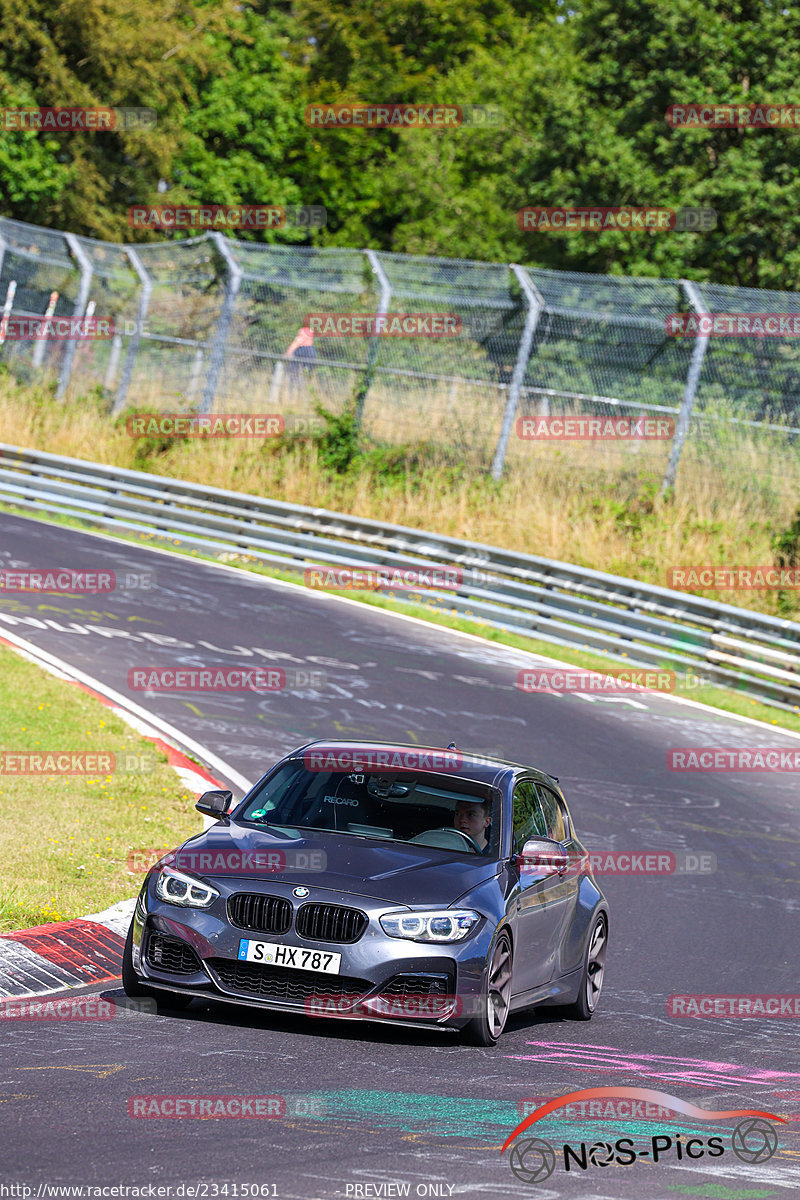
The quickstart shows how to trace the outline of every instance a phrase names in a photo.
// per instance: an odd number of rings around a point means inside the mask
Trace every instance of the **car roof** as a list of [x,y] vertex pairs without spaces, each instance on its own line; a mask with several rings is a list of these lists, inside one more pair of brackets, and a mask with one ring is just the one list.
[[[310,750],[326,758],[341,761],[359,754],[370,756],[387,755],[387,766],[374,768],[392,773],[391,761],[394,754],[401,757],[405,756],[412,761],[420,760],[420,765],[413,768],[421,773],[453,774],[465,779],[497,786],[505,775],[531,774],[550,783],[558,783],[557,777],[537,768],[488,755],[474,754],[461,748],[450,748],[423,746],[413,744],[341,740],[334,741],[316,740],[299,747],[285,757],[290,758],[300,757]],[[425,765],[425,756],[431,756],[431,763],[440,765]],[[456,760],[452,765],[448,765],[447,755]],[[333,763],[329,769],[337,769]]]

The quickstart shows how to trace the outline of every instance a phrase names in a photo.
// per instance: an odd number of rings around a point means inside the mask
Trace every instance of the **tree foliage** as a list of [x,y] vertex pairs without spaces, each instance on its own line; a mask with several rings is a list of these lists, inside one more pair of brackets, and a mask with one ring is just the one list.
[[[586,0],[573,10],[558,0],[166,0],[156,15],[128,0],[0,0],[0,105],[4,107],[74,105],[151,107],[159,114],[155,128],[88,133],[0,132],[0,212],[23,220],[118,241],[132,236],[125,215],[132,203],[202,203],[323,204],[329,225],[310,234],[295,229],[266,236],[287,240],[536,264],[555,268],[693,278],[794,289],[800,266],[800,129],[671,129],[664,117],[670,103],[800,104],[796,65],[800,58],[800,10],[774,0]],[[711,233],[580,232],[558,235],[519,231],[515,212],[524,205],[712,207],[719,226]],[[503,111],[501,124],[430,130],[314,128],[303,117],[309,104],[346,102],[484,105]]]

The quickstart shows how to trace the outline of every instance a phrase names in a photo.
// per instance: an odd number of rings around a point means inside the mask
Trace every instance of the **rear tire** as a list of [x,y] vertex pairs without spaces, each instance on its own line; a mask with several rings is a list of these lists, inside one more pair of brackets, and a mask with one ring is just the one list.
[[578,998],[573,1005],[563,1007],[563,1014],[571,1019],[587,1021],[592,1018],[600,998],[604,977],[604,967],[608,936],[607,918],[602,913],[596,919],[592,927],[592,931],[587,943]]
[[132,955],[133,921],[128,932],[123,952],[122,963],[122,986],[127,996],[136,999],[148,998],[155,1000],[158,1010],[167,1009],[178,1010],[186,1008],[191,1002],[192,996],[174,992],[165,992],[160,989],[148,987],[140,982],[135,972]]
[[510,940],[507,932],[501,932],[494,945],[491,958],[485,972],[481,995],[481,1011],[463,1030],[463,1038],[472,1045],[487,1047],[494,1046],[504,1030],[510,1009],[513,963],[513,958]]

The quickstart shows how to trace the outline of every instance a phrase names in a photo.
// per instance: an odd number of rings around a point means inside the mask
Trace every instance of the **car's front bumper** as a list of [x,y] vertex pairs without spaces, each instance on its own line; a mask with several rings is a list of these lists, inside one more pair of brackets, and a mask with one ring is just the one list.
[[[496,923],[486,919],[464,942],[432,944],[388,937],[379,925],[379,915],[398,910],[399,905],[313,887],[305,898],[295,899],[291,885],[259,880],[208,879],[221,895],[208,910],[183,908],[163,902],[154,895],[155,872],[142,890],[134,918],[132,946],[134,970],[141,981],[152,987],[279,1011],[315,1016],[373,1020],[408,1025],[461,1027],[479,1011],[486,963]],[[302,904],[318,902],[361,909],[369,921],[360,939],[353,943],[320,941],[302,937],[296,930],[297,911]],[[238,958],[240,941],[246,938],[342,955],[338,975],[242,962]],[[228,916],[227,897],[241,891],[287,899],[293,906],[291,926],[286,933],[260,932],[235,926]]]

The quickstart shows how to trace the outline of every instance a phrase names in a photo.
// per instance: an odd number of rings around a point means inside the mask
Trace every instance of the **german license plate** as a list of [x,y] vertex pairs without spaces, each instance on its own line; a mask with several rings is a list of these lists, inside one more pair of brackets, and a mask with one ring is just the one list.
[[324,973],[338,974],[340,970],[341,958],[340,954],[249,939],[241,939],[239,945],[238,960]]

